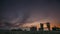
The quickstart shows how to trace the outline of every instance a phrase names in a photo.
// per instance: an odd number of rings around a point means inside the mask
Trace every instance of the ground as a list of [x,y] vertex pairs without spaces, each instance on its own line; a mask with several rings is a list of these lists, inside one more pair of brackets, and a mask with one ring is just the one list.
[[60,31],[0,31],[0,34],[60,34]]

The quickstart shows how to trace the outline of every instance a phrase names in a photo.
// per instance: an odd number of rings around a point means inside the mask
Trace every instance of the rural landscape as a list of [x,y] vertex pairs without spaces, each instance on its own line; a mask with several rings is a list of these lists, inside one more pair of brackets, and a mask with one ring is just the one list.
[[31,26],[30,31],[24,30],[23,32],[23,30],[19,28],[20,29],[16,29],[6,30],[1,29],[0,32],[0,34],[60,34],[60,28],[56,27],[56,26],[51,29],[53,30],[50,30],[50,23],[49,22],[45,23],[47,24],[47,28],[49,29],[44,31],[44,28],[42,23],[40,23],[41,28],[40,26],[39,30],[38,32],[36,27],[32,27]]
[[1,0],[0,3],[0,34],[60,34],[60,0]]

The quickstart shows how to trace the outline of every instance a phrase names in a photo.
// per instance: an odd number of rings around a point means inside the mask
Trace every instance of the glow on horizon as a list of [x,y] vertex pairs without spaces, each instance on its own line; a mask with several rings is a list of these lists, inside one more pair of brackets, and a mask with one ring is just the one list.
[[[40,23],[43,23],[44,24],[44,28],[48,27],[46,25],[46,21],[40,22],[41,21],[36,21],[38,22],[28,23],[24,24],[23,27],[25,27],[29,28],[33,26],[36,26],[38,30],[39,27],[40,29]],[[52,27],[56,26],[59,27],[60,27],[60,26],[58,26],[58,25],[54,23],[50,23],[50,28],[52,31]]]

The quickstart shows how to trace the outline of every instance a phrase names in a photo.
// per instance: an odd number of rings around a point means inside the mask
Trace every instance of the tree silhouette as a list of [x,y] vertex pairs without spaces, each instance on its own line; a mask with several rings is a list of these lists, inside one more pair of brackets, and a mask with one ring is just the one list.
[[37,28],[36,27],[32,27],[31,26],[30,31],[37,31]]
[[60,31],[60,28],[59,28],[55,26],[53,28],[52,26],[52,31]]

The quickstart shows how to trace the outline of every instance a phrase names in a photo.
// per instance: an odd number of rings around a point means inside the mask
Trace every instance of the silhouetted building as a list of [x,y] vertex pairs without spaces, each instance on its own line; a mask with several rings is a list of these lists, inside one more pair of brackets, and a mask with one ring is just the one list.
[[60,31],[60,28],[59,28],[55,26],[53,28],[52,26],[52,31]]
[[31,26],[30,31],[37,31],[37,27],[32,27]]
[[43,25],[44,24],[40,23],[40,27],[39,30],[42,31],[43,31],[44,27],[43,29]]
[[48,21],[46,24],[49,31],[50,31],[50,23]]

